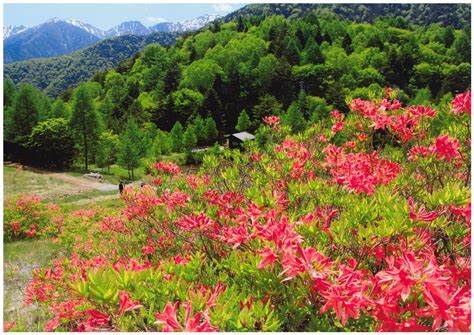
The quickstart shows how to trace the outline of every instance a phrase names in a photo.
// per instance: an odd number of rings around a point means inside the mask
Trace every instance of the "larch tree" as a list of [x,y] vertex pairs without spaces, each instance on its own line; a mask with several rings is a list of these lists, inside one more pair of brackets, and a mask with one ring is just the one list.
[[37,90],[32,85],[22,85],[16,94],[11,108],[5,119],[5,132],[6,130],[5,138],[17,143],[23,146],[27,146],[28,138],[34,126],[38,123],[42,107]]
[[116,160],[117,154],[117,150],[119,142],[119,136],[115,134],[111,131],[106,131],[101,133],[99,138],[98,145],[98,149],[96,153],[96,163],[98,167],[106,167],[108,174],[110,171],[110,165],[114,164]]
[[140,140],[141,136],[140,131],[137,124],[133,119],[129,119],[125,125],[125,129],[120,138],[118,153],[118,161],[119,165],[127,169],[129,178],[134,179],[134,169],[140,166],[140,149],[141,144]]
[[77,140],[80,145],[84,155],[84,166],[85,170],[88,170],[88,163],[89,155],[98,138],[99,130],[99,119],[96,111],[94,107],[92,99],[88,89],[87,85],[83,84],[78,86],[74,93],[72,105],[72,112],[70,124],[75,134]]
[[185,132],[184,131],[183,140],[183,146],[185,150],[186,153],[189,154],[194,146],[197,144],[197,138],[195,132],[194,126],[190,125],[188,125]]
[[241,131],[239,132],[245,131],[249,129],[251,125],[251,121],[245,109],[243,109],[238,118],[238,121],[236,126],[236,130]]
[[172,150],[175,152],[181,152],[182,148],[182,144],[183,138],[184,129],[180,122],[178,120],[174,125],[170,132],[171,139],[172,145]]

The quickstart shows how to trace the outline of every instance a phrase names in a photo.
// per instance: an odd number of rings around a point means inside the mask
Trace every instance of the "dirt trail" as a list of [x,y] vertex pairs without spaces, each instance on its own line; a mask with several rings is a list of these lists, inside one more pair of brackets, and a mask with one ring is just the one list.
[[[22,176],[20,171],[24,171],[23,176],[30,174],[31,181],[29,185],[31,193],[34,193],[40,195],[44,198],[62,198],[86,192],[90,192],[96,190],[105,192],[116,191],[118,192],[118,185],[111,184],[106,182],[100,182],[93,179],[82,176],[75,176],[61,172],[54,172],[13,163],[6,163],[7,166],[15,167],[18,172],[14,174],[10,182],[12,185],[15,181],[16,176]],[[22,187],[22,183],[12,187]]]
[[73,184],[80,188],[84,188],[84,191],[89,191],[93,189],[103,191],[109,191],[118,190],[118,187],[119,186],[103,182],[99,182],[89,178],[81,176],[75,176],[69,175],[65,173],[54,172],[44,171],[39,171],[35,169],[27,168],[25,169],[47,176],[57,179],[61,180],[68,183]]

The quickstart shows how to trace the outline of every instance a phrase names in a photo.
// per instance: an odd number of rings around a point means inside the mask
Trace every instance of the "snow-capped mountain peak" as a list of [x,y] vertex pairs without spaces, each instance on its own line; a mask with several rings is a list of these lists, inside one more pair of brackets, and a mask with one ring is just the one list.
[[106,37],[105,36],[105,32],[104,31],[89,24],[84,23],[80,21],[73,19],[67,19],[69,20],[65,20],[65,22],[80,28],[100,38]]
[[120,24],[106,31],[105,36],[108,37],[112,37],[124,35],[146,35],[150,34],[151,31],[146,27],[139,21],[128,21]]
[[180,22],[182,26],[184,31],[195,30],[196,30],[217,19],[221,17],[220,16],[215,14],[206,14],[208,15],[201,16],[194,19]]
[[9,37],[20,33],[26,30],[28,28],[22,25],[17,26],[15,25],[9,25],[3,27],[3,38],[4,40]]
[[177,22],[167,22],[159,23],[149,28],[151,31],[160,32],[180,32],[191,31],[199,29],[213,21],[221,17],[221,16],[214,14],[207,14],[194,19]]
[[57,17],[53,17],[55,18],[52,18],[46,21],[45,23],[56,23],[64,21],[64,20],[61,19]]

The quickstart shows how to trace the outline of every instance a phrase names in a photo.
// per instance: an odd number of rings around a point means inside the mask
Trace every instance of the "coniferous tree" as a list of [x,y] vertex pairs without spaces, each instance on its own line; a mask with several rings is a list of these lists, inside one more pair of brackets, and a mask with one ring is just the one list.
[[172,152],[173,146],[172,140],[170,134],[164,131],[158,130],[155,138],[153,144],[153,153],[156,159],[159,159],[159,156],[163,155],[167,155]]
[[333,42],[331,35],[327,32],[326,31],[323,35],[323,41],[325,41],[329,43],[330,44],[334,43]]
[[301,112],[297,103],[292,103],[294,104],[291,104],[286,113],[283,115],[282,120],[282,124],[290,127],[293,133],[294,132],[299,132],[304,130],[305,126],[305,122],[303,113]]
[[239,116],[237,124],[235,128],[239,131],[245,131],[249,129],[251,125],[251,121],[245,109],[243,109]]
[[267,94],[259,99],[259,103],[253,107],[252,111],[254,122],[259,123],[262,121],[263,117],[271,115],[279,115],[281,112],[281,108],[282,106],[275,97]]
[[192,123],[194,127],[198,143],[199,142],[203,142],[207,140],[207,138],[205,126],[205,120],[199,115],[193,119]]
[[302,115],[306,118],[310,117],[309,116],[308,103],[306,94],[304,90],[302,89],[301,89],[298,96],[297,102],[298,108]]
[[80,143],[84,156],[84,167],[86,171],[88,168],[88,162],[90,153],[94,147],[98,138],[99,130],[99,120],[97,112],[94,108],[92,99],[88,88],[86,84],[83,84],[78,86],[74,93],[72,105],[72,113],[70,123],[76,138],[77,143]]
[[28,138],[34,126],[38,123],[42,107],[39,94],[33,86],[26,84],[28,85],[21,85],[15,97],[11,108],[8,115],[6,115],[5,124],[5,138],[17,143],[23,146],[27,146]]
[[444,38],[444,44],[446,48],[450,48],[453,43],[455,39],[454,31],[452,27],[450,26],[448,27],[447,27],[444,33],[443,40]]
[[52,104],[51,109],[49,116],[51,118],[62,118],[69,119],[70,115],[66,105],[63,101],[63,100],[59,98],[55,100],[56,101]]
[[184,151],[188,154],[190,154],[194,146],[196,146],[197,142],[197,138],[195,132],[194,126],[192,125],[188,125],[183,135],[182,145],[184,149]]
[[346,31],[346,35],[345,33],[342,43],[342,47],[345,51],[347,55],[350,55],[352,52],[353,51],[352,46],[352,40],[349,34]]
[[204,131],[207,143],[212,143],[216,140],[218,136],[218,132],[217,128],[216,123],[212,117],[208,117],[205,121],[204,126]]
[[109,174],[110,172],[110,165],[114,164],[116,160],[117,156],[117,150],[119,143],[119,136],[110,131],[105,131],[100,134],[98,144],[98,148],[96,154],[96,163],[98,167],[106,167]]
[[118,150],[118,161],[119,165],[127,169],[129,178],[133,180],[134,178],[134,170],[140,166],[140,137],[141,137],[139,128],[138,128],[137,124],[133,119],[129,119],[125,125],[125,129],[120,138],[120,142]]
[[324,63],[324,57],[320,49],[320,48],[313,38],[309,38],[306,44],[305,48],[302,53],[301,60],[302,65],[307,64],[320,64]]
[[172,150],[175,152],[181,152],[183,147],[183,137],[184,129],[180,122],[178,120],[174,125],[170,132],[171,139],[172,143]]
[[6,78],[4,81],[3,93],[4,101],[4,107],[5,109],[11,107],[12,104],[16,93],[16,88],[13,82],[10,78]]
[[237,29],[238,32],[244,32],[245,28],[245,26],[243,22],[242,16],[239,16],[238,20]]

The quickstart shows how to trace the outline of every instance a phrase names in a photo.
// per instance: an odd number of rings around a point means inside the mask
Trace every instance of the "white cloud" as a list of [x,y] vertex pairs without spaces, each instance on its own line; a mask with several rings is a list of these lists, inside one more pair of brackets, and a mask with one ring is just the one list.
[[230,4],[213,4],[212,7],[215,12],[220,13],[226,13],[230,12],[234,10],[233,6]]
[[150,17],[146,17],[145,20],[150,23],[157,23],[166,22],[168,21],[165,18],[161,17],[148,16]]

